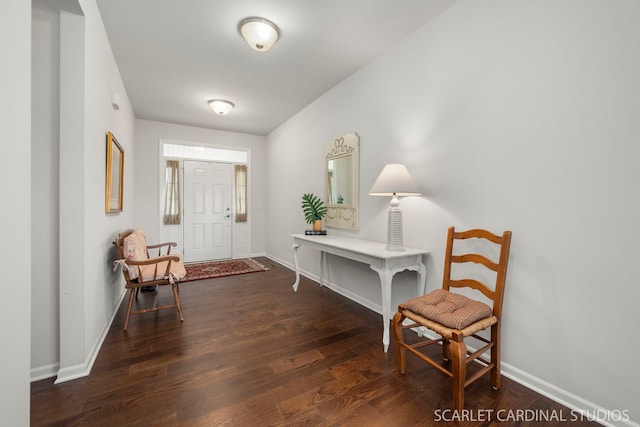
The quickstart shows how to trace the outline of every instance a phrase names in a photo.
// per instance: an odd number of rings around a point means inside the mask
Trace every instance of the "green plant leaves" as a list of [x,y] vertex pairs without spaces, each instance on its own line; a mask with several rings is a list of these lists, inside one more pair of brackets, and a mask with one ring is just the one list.
[[327,209],[324,205],[323,200],[316,196],[312,193],[305,193],[302,197],[302,207],[305,217],[306,223],[312,223],[316,220],[320,220],[327,214]]

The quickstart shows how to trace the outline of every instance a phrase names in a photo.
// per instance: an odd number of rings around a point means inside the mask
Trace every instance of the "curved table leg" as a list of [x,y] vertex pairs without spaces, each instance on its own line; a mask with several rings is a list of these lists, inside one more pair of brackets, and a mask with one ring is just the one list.
[[300,246],[300,244],[292,243],[291,248],[292,249],[295,268],[295,274],[296,276],[295,281],[292,287],[293,287],[294,292],[298,292],[297,291],[299,284],[300,278],[298,262],[297,255],[297,251]]
[[384,268],[371,265],[370,268],[377,272],[380,278],[382,294],[382,305],[383,327],[383,343],[384,353],[388,352],[390,341],[390,321],[391,285],[392,279],[395,272],[387,268]]
[[[417,267],[417,295],[415,296],[420,296],[425,295],[426,291],[426,267],[424,263],[420,262]],[[424,327],[420,327],[416,329],[411,329],[420,337],[424,336]]]
[[424,263],[420,262],[418,265],[417,274],[417,296],[420,296],[425,295],[426,287],[426,267]]
[[328,270],[325,251],[320,251],[321,255],[320,268],[320,275],[319,277],[320,287],[323,287],[324,283],[324,270],[328,271]]
[[377,272],[379,276],[381,284],[382,296],[383,333],[383,342],[384,352],[387,352],[390,344],[390,321],[392,316],[391,311],[391,297],[392,281],[395,274],[402,271],[407,270],[417,271],[417,296],[424,295],[426,284],[426,268],[423,262],[413,266],[405,266],[398,268],[387,268],[370,265],[370,268]]

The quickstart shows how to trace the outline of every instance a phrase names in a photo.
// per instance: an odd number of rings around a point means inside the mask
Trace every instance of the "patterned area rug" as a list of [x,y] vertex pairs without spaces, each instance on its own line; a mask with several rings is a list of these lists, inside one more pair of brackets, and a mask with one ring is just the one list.
[[243,274],[264,271],[269,269],[253,259],[247,258],[239,259],[199,263],[187,264],[185,266],[187,276],[180,281],[183,282],[207,279],[219,277]]

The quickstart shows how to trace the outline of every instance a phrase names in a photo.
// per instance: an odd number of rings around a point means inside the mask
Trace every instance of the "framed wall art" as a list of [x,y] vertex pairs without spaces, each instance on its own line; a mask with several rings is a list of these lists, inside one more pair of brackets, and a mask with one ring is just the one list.
[[112,132],[107,132],[107,139],[106,168],[106,197],[105,212],[110,213],[121,212],[123,209],[123,188],[124,166],[124,151]]

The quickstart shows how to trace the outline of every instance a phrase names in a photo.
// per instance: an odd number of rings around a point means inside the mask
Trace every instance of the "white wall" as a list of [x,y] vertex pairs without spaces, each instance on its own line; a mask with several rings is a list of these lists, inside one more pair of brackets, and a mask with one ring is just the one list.
[[[33,30],[34,34],[33,56],[38,68],[34,67],[33,86],[43,93],[43,101],[34,102],[33,139],[33,195],[34,203],[32,229],[41,247],[33,251],[34,266],[33,297],[32,362],[32,379],[58,375],[58,382],[88,374],[123,292],[121,273],[113,273],[111,264],[115,256],[111,243],[118,232],[129,227],[134,217],[133,176],[134,153],[134,117],[94,0],[80,1],[62,1],[55,3],[78,13],[58,12],[46,3],[34,2]],[[124,212],[117,214],[104,213],[105,195],[106,134],[109,130],[113,132],[125,151]],[[111,91],[118,91],[122,100],[119,112],[111,107]]]
[[[511,228],[513,236],[503,327],[504,373],[577,409],[628,409],[634,422],[640,422],[638,378],[635,357],[640,347],[631,330],[640,322],[636,303],[640,298],[640,288],[634,284],[640,203],[632,185],[640,181],[640,170],[636,164],[640,154],[640,50],[640,3],[634,1],[568,0],[563,1],[461,0],[408,38],[308,106],[268,136],[268,254],[290,264],[289,235],[306,229],[299,202],[304,191],[323,195],[322,154],[326,141],[354,130],[361,136],[360,232],[335,231],[331,232],[384,242],[388,199],[366,195],[385,162],[404,162],[423,190],[425,196],[402,199],[406,245],[432,250],[428,265],[428,290],[440,287],[446,227],[451,224],[461,229],[481,226],[498,232]],[[365,267],[332,258],[330,279],[337,285],[380,304],[377,277]],[[319,274],[318,254],[302,248],[300,265],[311,275]],[[410,274],[395,282],[392,307],[412,291]]]
[[[112,243],[117,233],[129,228],[135,216],[135,177],[134,171],[136,154],[134,132],[135,118],[109,44],[95,0],[85,0],[80,2],[86,17],[86,44],[85,48],[86,66],[85,82],[87,103],[85,121],[85,187],[84,191],[85,209],[85,253],[86,263],[84,278],[86,288],[85,333],[86,344],[85,353],[95,358],[96,346],[105,334],[123,291],[122,273],[113,271],[112,266],[115,255]],[[105,214],[105,181],[106,167],[105,152],[106,134],[109,130],[113,132],[125,152],[123,213]],[[119,110],[113,110],[110,97],[114,91],[119,93],[121,101]]]
[[[249,213],[250,235],[237,233],[233,238],[239,241],[234,244],[233,257],[264,255],[266,246],[265,213],[266,195],[265,166],[265,137],[259,136],[207,129],[143,120],[136,120],[136,163],[135,167],[136,181],[136,208],[135,227],[144,229],[148,242],[164,242],[169,234],[161,235],[160,229],[166,226],[160,224],[159,200],[160,140],[168,140],[230,148],[243,149],[250,151],[249,178]],[[247,245],[242,245],[240,239],[250,239],[251,247],[249,253],[244,252]],[[240,231],[236,226],[235,231]]]
[[31,223],[32,237],[31,260],[34,267],[32,273],[32,309],[31,343],[33,350],[31,356],[31,367],[38,367],[32,371],[32,378],[46,377],[57,371],[59,364],[59,258],[58,254],[59,230],[59,182],[60,84],[60,8],[43,1],[33,1],[32,24],[32,65],[35,72],[31,74],[32,82],[32,132],[31,171],[32,177],[31,194],[32,218]]
[[[134,218],[134,176],[131,172],[134,166],[134,117],[97,8],[94,0],[80,1],[85,18],[84,71],[84,113],[83,168],[79,168],[76,180],[82,181],[83,225],[82,241],[66,242],[61,232],[62,251],[72,250],[74,243],[82,248],[84,261],[80,266],[73,264],[76,274],[67,280],[61,280],[60,321],[61,335],[60,339],[61,357],[58,381],[88,374],[121,297],[123,290],[121,273],[112,271],[112,262],[115,258],[112,242],[117,233],[129,227]],[[118,214],[105,214],[106,134],[109,130],[113,132],[125,151],[124,184],[124,211]],[[118,112],[111,107],[111,95],[112,91],[118,92],[122,101]],[[61,214],[61,228],[77,226],[77,222],[65,223],[68,219]],[[61,267],[61,278],[69,265],[63,261]],[[65,196],[65,187],[61,185],[61,201]]]
[[8,0],[3,2],[0,17],[0,49],[4,64],[12,64],[3,68],[0,89],[5,101],[0,104],[0,127],[3,131],[3,166],[0,170],[0,179],[5,184],[0,192],[3,202],[2,219],[5,225],[3,236],[6,242],[0,248],[0,257],[4,266],[8,266],[13,273],[0,284],[5,299],[0,315],[0,335],[4,347],[0,354],[0,365],[3,369],[0,391],[0,412],[3,424],[18,426],[29,425],[30,392],[29,377],[31,306],[31,260],[29,255],[31,249],[30,212],[31,208],[30,193],[31,148],[30,144],[31,100],[31,57],[31,4],[22,0]]

